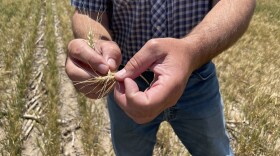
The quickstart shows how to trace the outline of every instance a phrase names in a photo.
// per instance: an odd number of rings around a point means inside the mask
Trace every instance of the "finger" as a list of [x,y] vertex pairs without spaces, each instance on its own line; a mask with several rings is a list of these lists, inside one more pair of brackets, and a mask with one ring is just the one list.
[[98,47],[99,45],[101,51],[104,58],[107,62],[111,71],[116,71],[119,66],[121,63],[122,58],[121,57],[121,51],[119,47],[115,42],[111,41],[99,41],[98,43]]
[[137,123],[143,123],[142,119],[143,118],[139,116],[139,110],[141,113],[141,110],[139,108],[139,107],[138,103],[133,103],[133,101],[128,101],[128,99],[131,99],[127,97],[134,97],[135,94],[138,93],[139,90],[137,84],[131,79],[127,78],[124,82],[119,82],[115,90],[115,99],[119,106],[124,112],[124,113]]
[[73,62],[75,61],[71,60],[68,56],[66,63],[65,70],[67,74],[72,81],[81,81],[86,80],[92,77],[93,75],[93,74],[88,72],[87,70],[80,66],[78,66]]
[[125,92],[128,103],[128,105],[136,105],[131,107],[137,107],[137,105],[148,105],[148,99],[145,93],[140,91],[139,92],[139,88],[135,81],[133,81],[133,80],[129,78],[125,78],[124,83],[125,88]]
[[[126,103],[125,108],[127,113],[135,122],[139,124],[143,124],[148,122],[155,118],[158,115],[166,108],[166,103],[162,99],[167,97],[167,99],[170,94],[160,85],[155,83],[154,84],[151,88],[144,92],[140,91],[137,85],[133,80],[129,78],[125,78],[124,82],[125,86]],[[163,94],[160,93],[163,91]]]
[[97,71],[102,74],[106,74],[109,70],[107,63],[101,54],[89,47],[87,42],[85,41],[87,40],[79,39],[75,39],[70,42],[68,46],[68,51],[69,57],[76,59],[84,63],[89,65],[92,69],[92,70]]
[[161,108],[163,110],[168,107],[172,106],[177,103],[177,101],[182,94],[185,87],[180,84],[178,79],[172,75],[158,75],[153,83],[149,89],[145,92],[148,98],[150,103],[155,104],[162,104]]
[[124,83],[122,82],[117,82],[117,83],[114,90],[114,96],[116,101],[123,110],[125,110],[126,102],[127,104],[126,99],[125,90]]
[[149,68],[155,61],[159,59],[161,54],[156,51],[158,51],[157,46],[158,43],[153,40],[152,40],[147,43],[129,60],[123,70],[119,71],[115,76],[115,78],[119,81],[124,81],[124,79],[128,77],[133,79],[139,76],[143,72]]
[[101,97],[101,95],[98,91],[104,88],[103,87],[103,86],[99,84],[93,82],[92,79],[92,78],[97,75],[94,75],[83,68],[82,68],[78,66],[68,57],[66,62],[66,66],[65,70],[68,76],[73,82],[75,88],[80,92],[85,94],[85,96],[86,96],[93,99],[97,99]]
[[173,99],[179,98],[180,94],[177,93],[182,91],[180,91],[182,87],[177,86],[173,79],[167,76],[162,75],[160,76],[156,76],[156,81],[153,82],[149,88],[143,92],[139,91],[138,86],[134,86],[133,81],[133,80],[130,81],[127,77],[124,82],[125,86],[125,92],[127,100],[127,105],[130,107],[143,107],[143,106],[148,110],[152,108],[157,108],[157,110],[153,110],[158,112],[159,113],[169,106],[174,105],[177,101]]
[[[139,87],[137,85],[132,79],[128,78],[126,78],[124,82],[118,82],[118,85],[116,85],[115,92],[115,98],[118,104],[122,107],[131,107],[131,105],[138,104],[142,104],[144,100],[145,102],[147,98],[146,98],[144,93],[139,91]],[[142,97],[139,99],[138,101],[138,97]],[[144,98],[143,96],[144,94]]]
[[125,94],[129,97],[133,97],[139,92],[139,88],[135,81],[131,80],[133,79],[127,78],[126,78],[124,82],[125,88]]

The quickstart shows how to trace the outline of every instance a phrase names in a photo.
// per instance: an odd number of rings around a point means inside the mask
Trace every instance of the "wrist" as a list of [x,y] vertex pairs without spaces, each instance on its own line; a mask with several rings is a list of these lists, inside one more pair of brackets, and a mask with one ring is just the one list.
[[184,44],[181,45],[185,46],[183,48],[185,52],[184,55],[185,53],[186,62],[190,72],[191,73],[201,66],[203,63],[201,61],[201,56],[200,51],[201,53],[200,44],[202,43],[198,43],[196,40],[189,37],[186,37],[179,40]]

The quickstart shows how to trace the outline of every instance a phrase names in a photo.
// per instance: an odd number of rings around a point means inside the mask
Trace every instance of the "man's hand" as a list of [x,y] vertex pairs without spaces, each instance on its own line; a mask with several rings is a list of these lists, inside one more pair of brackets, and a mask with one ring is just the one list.
[[[182,94],[185,88],[188,79],[193,70],[191,66],[192,62],[191,56],[187,52],[191,50],[187,48],[187,44],[183,39],[165,38],[161,38],[157,39],[153,39],[147,42],[140,51],[136,53],[134,57],[132,57],[125,67],[114,76],[119,82],[114,92],[116,101],[126,114],[132,118],[137,123],[141,124],[146,123],[152,120],[164,110],[169,107],[175,105]],[[143,92],[139,91],[137,84],[132,80],[137,77],[148,68],[153,71],[155,75],[154,81],[148,89]]]
[[[186,36],[182,39],[170,39],[172,38],[154,39],[150,40],[128,63],[124,69],[116,74],[115,78],[121,82],[115,92],[115,98],[120,106],[132,119],[138,123],[145,123],[150,121],[156,117],[161,112],[165,109],[175,104],[181,95],[185,87],[187,81],[192,71],[198,68],[228,48],[238,40],[246,30],[248,26],[256,5],[256,0],[248,0],[244,1],[234,0],[226,1],[228,0],[215,0],[213,4],[215,5],[199,24]],[[138,76],[148,68],[150,68],[155,74],[155,81],[147,91],[143,92],[139,92],[138,87],[132,79]]]
[[81,39],[73,39],[68,45],[68,56],[66,62],[66,72],[71,80],[72,80],[77,90],[85,94],[87,97],[95,99],[99,97],[98,90],[103,86],[101,85],[97,86],[97,84],[87,83],[80,83],[89,79],[99,75],[103,75],[107,74],[109,70],[112,71],[116,71],[121,62],[121,53],[120,49],[116,43],[112,41],[98,40],[95,44],[95,48],[93,49],[89,46],[87,40]]

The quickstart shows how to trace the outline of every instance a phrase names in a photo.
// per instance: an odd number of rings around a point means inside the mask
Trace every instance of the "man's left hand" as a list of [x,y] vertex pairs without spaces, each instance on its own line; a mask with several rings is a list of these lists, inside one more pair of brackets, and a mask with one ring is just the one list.
[[[127,115],[133,119],[136,123],[141,124],[149,122],[158,116],[163,111],[167,108],[175,105],[182,94],[185,88],[188,79],[193,70],[192,67],[192,56],[187,52],[192,50],[185,40],[181,39],[167,38],[150,39],[129,61],[124,68],[115,75],[115,77],[118,82],[115,89],[114,95],[117,102]],[[155,79],[148,89],[143,92],[140,91],[133,79],[139,76],[143,72],[147,70],[148,68],[155,73]]]

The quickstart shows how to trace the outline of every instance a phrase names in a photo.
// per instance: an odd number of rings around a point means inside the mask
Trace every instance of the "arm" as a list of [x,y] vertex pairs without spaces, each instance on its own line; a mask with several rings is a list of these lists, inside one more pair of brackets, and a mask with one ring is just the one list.
[[[68,47],[68,54],[66,62],[66,72],[71,80],[73,81],[75,88],[79,91],[83,93],[90,98],[100,98],[100,93],[96,93],[104,86],[102,84],[84,83],[82,82],[99,75],[107,74],[109,70],[114,71],[116,70],[121,62],[121,55],[120,50],[116,43],[112,41],[111,36],[109,32],[108,22],[108,18],[106,13],[100,14],[95,12],[91,12],[87,14],[84,12],[76,10],[73,16],[72,21],[72,27],[74,35],[76,39],[69,42]],[[88,35],[91,31],[92,35],[92,38],[94,42],[94,48],[90,47],[88,43]],[[95,19],[102,19],[101,22]]]
[[224,0],[218,1],[218,0],[212,3],[216,4],[199,25],[194,28],[191,33],[184,38],[187,44],[192,44],[193,51],[189,53],[192,58],[192,69],[196,69],[213,58],[232,45],[243,35],[247,28],[253,14],[256,3],[256,0],[245,0],[241,1],[237,0]]
[[[165,109],[175,104],[182,94],[188,79],[192,72],[216,56],[229,47],[240,38],[247,28],[253,13],[255,6],[255,0],[222,0],[220,1],[214,1],[214,6],[201,23],[196,26],[190,34],[181,39],[165,38],[152,39],[146,43],[140,51],[136,53],[134,57],[130,59],[124,69],[117,73],[115,77],[120,82],[118,87],[115,91],[115,97],[122,109],[137,123],[144,123],[149,122]],[[152,84],[150,88],[144,92],[140,92],[136,84],[132,79],[138,76],[148,68],[150,68],[155,74],[156,81]]]
[[[75,39],[76,38],[80,38],[87,39],[87,36],[90,31],[95,31],[93,32],[98,35],[95,36],[101,36],[99,37],[108,40],[112,40],[109,30],[109,23],[107,13],[103,13],[91,12],[88,13],[84,11],[75,10],[74,14],[72,18],[72,27]],[[100,23],[99,21],[98,19],[100,19]],[[96,38],[94,39],[99,39],[97,38]]]

